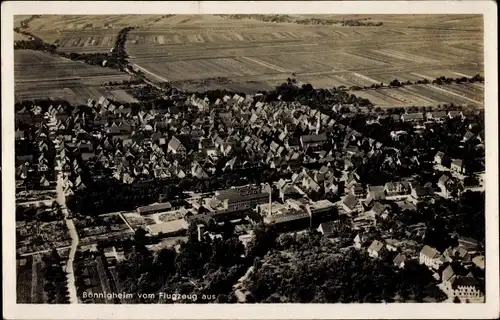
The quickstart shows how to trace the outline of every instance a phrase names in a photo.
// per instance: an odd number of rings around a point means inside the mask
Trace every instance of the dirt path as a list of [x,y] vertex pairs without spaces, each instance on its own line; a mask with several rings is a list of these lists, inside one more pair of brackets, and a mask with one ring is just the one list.
[[150,75],[157,79],[161,80],[159,81],[169,82],[169,80],[163,77],[148,70],[136,64],[133,64],[134,67],[140,70],[145,73],[149,74]]

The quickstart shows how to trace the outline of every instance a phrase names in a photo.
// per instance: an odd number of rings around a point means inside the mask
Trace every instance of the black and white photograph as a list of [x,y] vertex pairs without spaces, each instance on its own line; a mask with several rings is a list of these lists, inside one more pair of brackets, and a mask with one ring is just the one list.
[[[336,14],[343,1],[330,3],[332,9],[309,13],[303,1],[303,11],[286,12],[287,2],[269,9],[250,7],[225,13],[222,2],[202,13],[203,0],[176,12],[173,2],[161,2],[144,14],[140,10],[122,13],[117,3],[105,13],[79,11],[66,1],[67,14],[38,6],[10,16],[9,43],[2,35],[2,50],[9,50],[10,62],[2,53],[2,85],[8,81],[13,89],[7,103],[2,103],[3,232],[9,232],[8,247],[10,298],[18,309],[53,305],[86,308],[153,305],[166,311],[175,306],[231,306],[236,314],[242,306],[345,305],[413,306],[417,308],[470,307],[498,312],[498,161],[496,74],[496,50],[496,30],[489,29],[486,14],[461,10],[423,13],[357,10],[360,2]],[[494,2],[470,1],[471,8],[496,9]],[[493,31],[494,44],[484,40]],[[11,77],[3,78],[9,64]],[[362,5],[377,7],[377,0]],[[91,317],[83,312],[70,317]]]

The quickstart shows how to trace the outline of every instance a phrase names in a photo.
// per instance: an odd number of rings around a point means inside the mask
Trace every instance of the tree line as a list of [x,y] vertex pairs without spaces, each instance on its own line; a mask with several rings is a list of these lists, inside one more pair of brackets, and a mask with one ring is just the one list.
[[401,81],[397,79],[393,80],[387,84],[382,83],[378,84],[373,84],[369,86],[352,86],[348,89],[355,91],[372,89],[393,88],[402,87],[411,85],[422,84],[434,84],[438,85],[451,84],[474,83],[478,82],[480,83],[484,83],[484,77],[477,73],[474,77],[462,77],[452,78],[443,76],[435,78],[433,81],[427,79],[412,81]]

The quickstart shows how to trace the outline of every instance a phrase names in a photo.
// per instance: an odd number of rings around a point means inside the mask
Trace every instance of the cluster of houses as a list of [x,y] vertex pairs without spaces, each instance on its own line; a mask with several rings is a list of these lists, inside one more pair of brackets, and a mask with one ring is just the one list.
[[[447,257],[426,246],[418,253],[419,244],[395,239],[374,239],[366,246],[365,232],[391,216],[391,201],[403,210],[413,211],[420,202],[434,201],[437,197],[452,198],[460,194],[467,173],[462,159],[448,159],[442,151],[423,150],[418,157],[406,158],[397,150],[367,136],[347,125],[349,119],[354,117],[359,108],[343,106],[335,103],[328,114],[297,102],[264,102],[257,96],[228,95],[214,102],[194,94],[186,97],[177,97],[168,104],[147,110],[119,105],[103,97],[97,101],[89,100],[87,106],[75,107],[52,106],[45,108],[34,106],[16,111],[16,176],[19,187],[29,183],[39,188],[51,188],[61,172],[65,194],[71,194],[86,187],[82,177],[84,166],[94,175],[110,175],[120,182],[129,184],[150,179],[178,179],[190,178],[202,181],[221,173],[249,171],[254,172],[268,168],[288,174],[288,178],[266,184],[220,190],[196,204],[195,209],[218,222],[239,219],[259,220],[285,231],[316,227],[328,237],[337,213],[352,218],[352,228],[360,233],[354,240],[354,247],[366,249],[369,255],[378,258],[384,251],[395,252],[394,265],[402,268],[408,260],[415,259],[440,273],[446,293],[462,300],[472,299],[475,293],[469,284],[475,283],[470,276],[455,274],[453,270],[439,271],[442,265],[450,260],[467,259],[472,263],[479,260],[467,247],[451,248],[453,254]],[[378,184],[367,184],[357,170],[360,166],[376,162],[389,168],[419,166],[422,161],[433,162],[441,175],[438,181],[421,181],[417,175],[393,181],[382,181]],[[394,121],[410,122],[421,130],[428,123],[439,123],[448,119],[463,121],[468,115],[455,111],[437,111],[425,113],[408,113],[401,115],[372,115],[367,117],[367,126],[391,116]],[[186,219],[181,218],[148,228],[151,234],[174,232],[187,229]],[[138,214],[145,215],[178,210],[170,202],[137,208]],[[463,139],[464,143],[476,138],[480,144],[484,141],[484,131],[477,135],[468,130]],[[390,134],[391,140],[397,140],[407,132],[394,130]],[[199,234],[206,233],[205,227],[198,227]]]

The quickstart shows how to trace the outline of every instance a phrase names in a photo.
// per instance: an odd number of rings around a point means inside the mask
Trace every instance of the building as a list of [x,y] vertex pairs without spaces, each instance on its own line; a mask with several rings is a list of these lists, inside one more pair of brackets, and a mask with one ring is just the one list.
[[334,235],[335,229],[335,222],[331,221],[328,222],[320,223],[319,227],[316,229],[326,237],[331,237]]
[[451,162],[450,166],[450,170],[455,172],[465,174],[465,170],[463,160],[459,159],[453,159]]
[[434,188],[433,188],[431,183],[427,183],[423,186],[422,186],[418,183],[412,183],[411,186],[411,199],[414,204],[416,204],[421,201],[430,198],[434,196],[435,192]]
[[399,268],[404,268],[406,260],[406,256],[403,254],[400,253],[394,258],[393,263],[394,265]]
[[383,253],[384,255],[385,250],[385,247],[383,242],[376,240],[374,240],[367,250],[368,253],[370,257],[376,258],[380,258]]
[[447,116],[447,113],[444,111],[436,111],[434,112],[428,112],[426,115],[428,120],[440,121],[444,120]]
[[327,142],[327,137],[326,133],[322,133],[322,134],[309,135],[305,135],[300,137],[300,141],[302,148],[323,146],[322,145]]
[[359,232],[353,240],[353,247],[358,250],[359,250],[364,246],[368,239],[368,237],[364,234],[359,234]]
[[411,190],[410,188],[410,184],[407,182],[402,181],[404,182],[387,182],[384,187],[385,192],[388,198],[389,197],[398,196],[409,195]]
[[369,212],[370,215],[374,217],[380,217],[385,214],[387,214],[387,207],[379,202],[375,202],[372,208]]
[[434,248],[431,247],[427,245],[425,245],[421,250],[419,256],[419,264],[423,264],[432,269],[438,270],[440,266],[444,263],[444,259],[442,255]]
[[149,233],[153,235],[162,235],[175,234],[180,233],[188,229],[188,223],[184,220],[186,219],[176,219],[178,220],[174,220],[162,223],[148,225],[146,228]]
[[424,117],[422,113],[411,113],[407,114],[403,114],[401,117],[401,121],[406,122],[416,122],[423,121],[424,119]]
[[289,209],[285,213],[269,216],[263,217],[263,222],[268,225],[272,225],[276,227],[279,231],[288,231],[305,229],[313,226],[314,223],[313,218],[309,213],[305,211],[301,211],[293,209]]
[[346,213],[351,214],[359,209],[359,202],[357,198],[353,195],[349,193],[344,198],[342,202],[342,206]]
[[443,164],[445,160],[445,154],[443,152],[439,151],[438,151],[435,156],[434,159],[434,163],[436,164],[443,165]]
[[447,294],[449,298],[457,298],[463,303],[476,302],[484,302],[484,295],[478,281],[474,278],[472,274],[470,273],[465,276],[461,276],[455,273],[455,272],[451,266],[448,266],[442,273],[442,283],[443,291]]
[[240,187],[217,191],[214,200],[218,201],[222,204],[224,209],[231,210],[255,209],[258,205],[268,203],[270,200],[270,194],[267,192],[262,192],[261,188],[253,186],[246,186],[244,187]]
[[174,154],[185,155],[187,150],[186,151],[186,147],[182,144],[180,140],[174,136],[175,137],[172,137],[167,146],[168,151]]
[[151,214],[168,211],[172,209],[172,205],[171,204],[167,202],[168,203],[159,203],[147,206],[137,207],[137,212],[142,215]]

